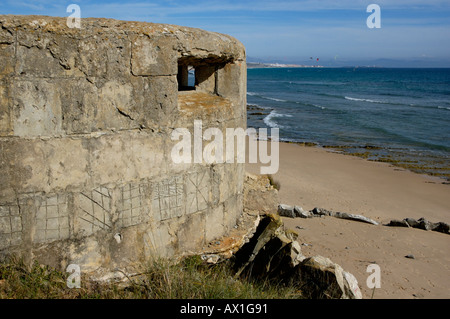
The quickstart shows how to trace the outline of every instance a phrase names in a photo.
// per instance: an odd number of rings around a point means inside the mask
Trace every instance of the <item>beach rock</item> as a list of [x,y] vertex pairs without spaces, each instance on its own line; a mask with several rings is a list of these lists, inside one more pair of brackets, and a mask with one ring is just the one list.
[[284,204],[279,204],[278,207],[278,214],[281,216],[293,218],[297,217],[294,211],[294,206],[292,206]]
[[302,207],[298,206],[294,206],[283,204],[279,204],[278,207],[278,214],[281,216],[293,218],[299,217],[300,218],[309,218],[314,217],[312,213],[308,211],[305,211]]
[[339,218],[353,220],[368,223],[375,225],[379,225],[377,224],[379,223],[369,218],[359,215],[352,214],[346,213],[337,212],[332,216]]
[[343,212],[335,212],[327,210],[322,208],[316,208],[309,212],[311,216],[328,216],[345,219],[353,220],[368,223],[375,225],[379,225],[377,224],[379,223],[369,218],[365,217],[361,215],[357,215]]
[[313,216],[333,216],[334,213],[331,211],[321,208],[315,207],[311,212]]
[[309,218],[313,217],[311,213],[308,211],[303,210],[302,207],[298,206],[294,206],[294,211],[295,217],[305,218]]
[[410,227],[410,225],[404,220],[391,220],[389,223],[385,224],[385,226],[400,227]]
[[415,259],[415,256],[411,254],[409,254],[404,257],[411,259]]
[[416,228],[422,229],[425,230],[430,230],[431,228],[431,223],[423,217],[417,220],[418,224]]
[[408,227],[416,228],[424,230],[429,230],[450,234],[450,227],[447,223],[441,222],[433,223],[422,217],[422,218],[416,220],[412,218],[406,218],[401,221],[397,220],[392,220],[387,224],[385,224],[385,226]]
[[362,299],[362,295],[355,277],[349,273],[345,272],[340,265],[333,262],[328,258],[321,256],[315,256],[304,259],[296,268],[291,278],[291,284],[297,286],[305,293],[305,297],[313,299]]
[[450,228],[449,224],[443,222],[439,222],[437,223],[433,223],[431,229],[431,230],[443,233],[449,234],[450,232]]
[[411,227],[416,228],[418,225],[419,224],[415,219],[411,218],[405,218],[402,222],[406,223],[408,227]]

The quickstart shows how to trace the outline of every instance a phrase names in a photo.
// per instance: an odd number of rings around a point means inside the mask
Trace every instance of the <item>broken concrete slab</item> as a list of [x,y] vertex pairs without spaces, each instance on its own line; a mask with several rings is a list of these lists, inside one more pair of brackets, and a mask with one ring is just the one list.
[[314,298],[330,298],[361,299],[362,295],[355,277],[327,258],[320,256],[306,258],[302,253],[298,242],[289,238],[280,217],[276,215],[265,215],[262,219],[252,238],[234,255],[234,267],[236,275],[257,280],[272,280],[280,284],[294,286],[300,290],[305,297]]

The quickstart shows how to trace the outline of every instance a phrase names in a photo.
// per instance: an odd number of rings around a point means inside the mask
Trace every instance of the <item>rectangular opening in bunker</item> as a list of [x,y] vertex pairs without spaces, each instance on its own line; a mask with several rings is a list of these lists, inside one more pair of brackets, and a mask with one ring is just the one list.
[[180,91],[184,91],[195,90],[195,67],[191,65],[180,65],[179,63],[178,69],[178,73],[177,77],[178,83],[178,90]]
[[212,59],[200,59],[193,57],[183,57],[178,60],[178,73],[177,77],[178,83],[178,91],[200,91],[215,94],[216,90],[217,70],[223,66],[222,64]]

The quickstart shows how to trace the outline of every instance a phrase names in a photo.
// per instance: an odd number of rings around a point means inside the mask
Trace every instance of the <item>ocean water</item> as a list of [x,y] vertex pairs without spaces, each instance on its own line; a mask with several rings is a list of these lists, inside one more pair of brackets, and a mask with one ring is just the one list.
[[248,69],[247,98],[248,127],[280,128],[280,140],[285,141],[314,143],[332,150],[349,153],[373,160],[383,161],[418,172],[449,178],[450,169],[450,69],[336,68],[263,68],[259,69]]

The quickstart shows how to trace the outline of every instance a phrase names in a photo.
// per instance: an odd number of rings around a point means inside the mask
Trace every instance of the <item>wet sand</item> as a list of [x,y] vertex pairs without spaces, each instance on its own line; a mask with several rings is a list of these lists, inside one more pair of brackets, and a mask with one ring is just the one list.
[[[318,207],[330,210],[362,215],[381,223],[378,226],[326,216],[308,219],[294,218],[283,218],[286,227],[297,230],[304,256],[322,255],[339,264],[357,278],[364,298],[386,298],[450,298],[450,235],[436,232],[417,229],[381,226],[392,219],[415,218],[425,217],[429,221],[450,223],[450,185],[442,184],[443,180],[433,177],[418,174],[383,163],[368,161],[357,157],[330,152],[316,147],[308,147],[287,143],[280,143],[280,164],[278,172],[272,176],[281,184],[279,195],[281,203],[302,206],[306,211]],[[371,273],[366,272],[368,265],[373,263],[379,264],[381,272],[381,288],[371,289],[367,287],[366,280]],[[259,164],[246,164],[246,170],[252,173],[259,174]],[[406,258],[405,255],[413,255],[414,259]]]

